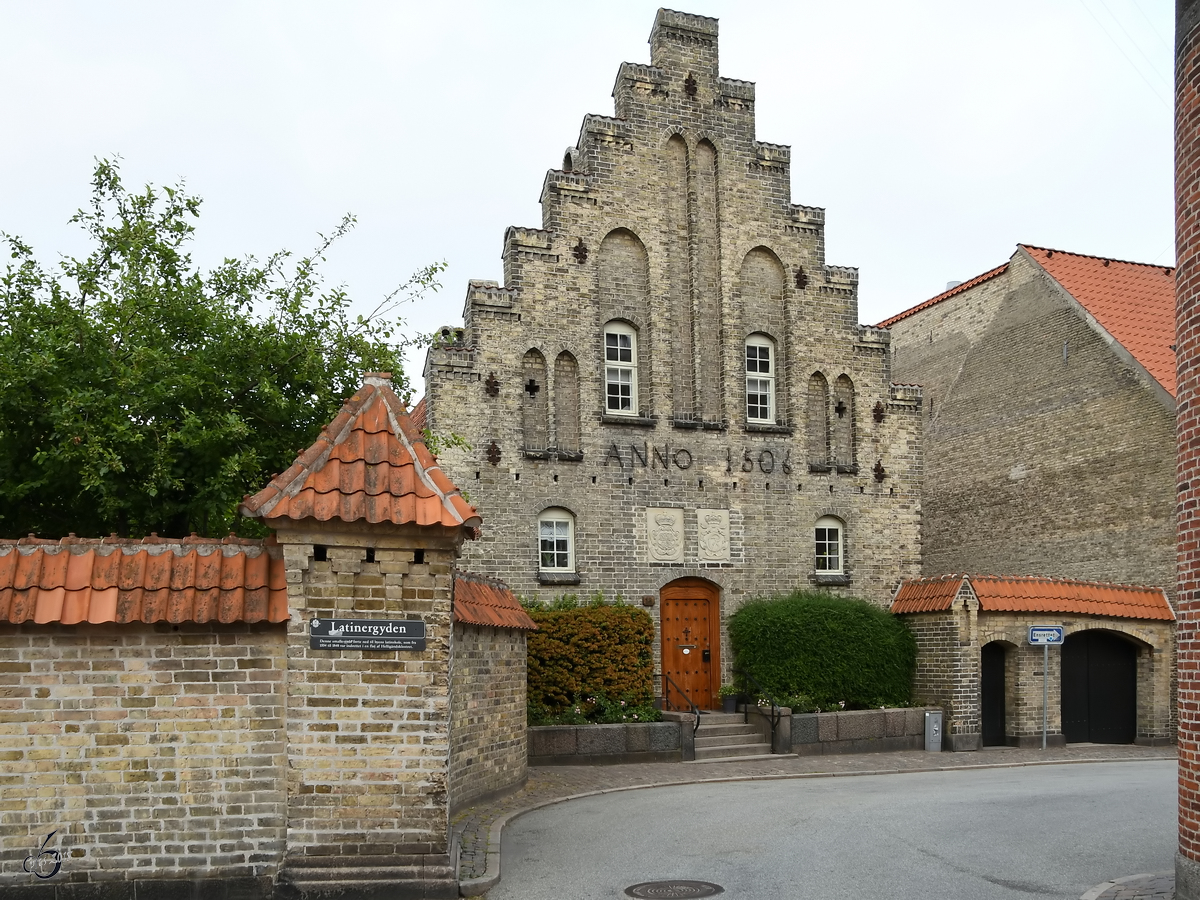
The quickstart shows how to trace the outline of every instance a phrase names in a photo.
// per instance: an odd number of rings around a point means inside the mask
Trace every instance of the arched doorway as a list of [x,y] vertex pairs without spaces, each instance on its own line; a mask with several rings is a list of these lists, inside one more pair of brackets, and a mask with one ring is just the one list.
[[665,708],[688,708],[682,694],[702,709],[715,709],[718,703],[717,693],[720,677],[720,622],[719,589],[715,584],[700,578],[681,578],[668,584],[660,590],[660,632],[663,681],[661,688]]
[[1099,630],[1087,630],[1067,636],[1062,649],[1061,706],[1063,735],[1067,743],[1091,742],[1098,743],[1133,743],[1136,737],[1137,689],[1137,649],[1131,642],[1115,634]]
[[993,641],[984,645],[981,650],[981,672],[980,695],[981,737],[983,746],[1004,746],[1007,742],[1006,717],[1006,679],[1005,674],[1007,655],[1006,649],[1008,645],[999,641]]

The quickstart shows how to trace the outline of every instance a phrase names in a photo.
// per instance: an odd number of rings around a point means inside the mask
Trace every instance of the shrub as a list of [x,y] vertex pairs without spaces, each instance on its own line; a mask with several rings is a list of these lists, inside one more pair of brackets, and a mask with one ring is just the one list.
[[860,600],[840,598],[818,592],[798,591],[787,596],[752,601],[730,616],[729,632],[737,667],[753,676],[777,701],[794,698],[799,708],[856,709],[909,704],[916,657],[916,641],[904,623],[889,613]]
[[589,605],[560,608],[526,607],[539,628],[528,639],[528,704],[531,724],[547,724],[550,718],[578,716],[587,721],[606,721],[615,703],[617,709],[637,708],[640,722],[653,714],[653,621],[644,609],[622,605],[604,605],[593,600]]

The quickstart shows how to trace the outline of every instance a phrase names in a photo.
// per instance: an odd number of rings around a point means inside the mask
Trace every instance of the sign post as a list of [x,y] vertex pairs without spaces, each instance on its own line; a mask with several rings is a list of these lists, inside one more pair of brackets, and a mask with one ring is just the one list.
[[1044,751],[1047,747],[1048,713],[1048,650],[1050,645],[1062,645],[1065,639],[1063,626],[1035,625],[1029,627],[1028,636],[1028,643],[1035,646],[1040,644],[1043,648],[1043,724],[1042,747]]

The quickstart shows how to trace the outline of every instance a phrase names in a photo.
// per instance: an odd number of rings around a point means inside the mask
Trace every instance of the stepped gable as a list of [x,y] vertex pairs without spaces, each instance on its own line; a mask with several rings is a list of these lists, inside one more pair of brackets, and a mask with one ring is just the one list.
[[464,624],[523,630],[536,630],[537,626],[522,607],[517,599],[503,582],[478,575],[458,572],[455,577],[453,607],[453,622]]
[[1138,263],[1023,245],[1018,245],[1056,281],[1174,397],[1176,392],[1175,323],[1175,271],[1173,267]]
[[947,575],[943,576],[906,579],[897,590],[891,609],[893,613],[902,614],[948,610],[965,580],[969,584],[979,602],[979,610],[990,612],[1030,612],[1061,613],[1172,621],[1175,616],[1162,588],[1035,576]]
[[298,456],[292,466],[252,497],[247,497],[239,508],[243,515],[263,518],[268,524],[282,519],[403,524],[456,528],[467,527],[471,536],[482,520],[437,465],[399,397],[391,387],[390,373],[371,373],[312,446]]
[[289,618],[283,558],[273,537],[265,540],[191,538],[171,540],[152,536],[141,541],[113,538],[82,539],[71,536],[60,541],[35,539],[0,540],[0,622],[44,624],[190,622],[283,622]]

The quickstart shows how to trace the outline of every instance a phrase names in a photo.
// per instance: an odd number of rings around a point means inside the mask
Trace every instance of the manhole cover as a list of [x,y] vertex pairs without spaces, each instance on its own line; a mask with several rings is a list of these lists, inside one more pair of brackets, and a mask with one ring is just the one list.
[[635,898],[701,898],[714,896],[723,893],[723,888],[716,884],[698,881],[670,880],[642,883],[626,888],[625,895]]

